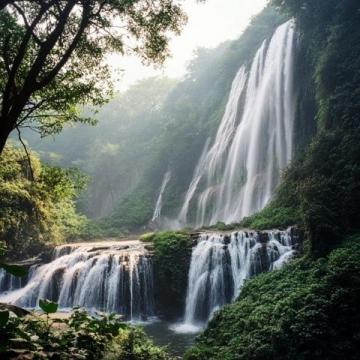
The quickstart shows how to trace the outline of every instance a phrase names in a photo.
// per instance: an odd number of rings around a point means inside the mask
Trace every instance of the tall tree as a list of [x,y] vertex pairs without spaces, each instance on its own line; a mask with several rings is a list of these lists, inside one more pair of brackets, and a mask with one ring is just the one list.
[[20,128],[29,127],[45,135],[61,131],[65,123],[76,121],[92,123],[93,119],[81,117],[76,109],[78,104],[85,104],[101,105],[112,92],[110,68],[106,62],[107,54],[114,51],[124,54],[137,54],[145,62],[161,63],[167,55],[169,34],[179,32],[186,19],[177,0],[10,0],[0,0],[0,154],[11,132],[16,129],[20,135]]

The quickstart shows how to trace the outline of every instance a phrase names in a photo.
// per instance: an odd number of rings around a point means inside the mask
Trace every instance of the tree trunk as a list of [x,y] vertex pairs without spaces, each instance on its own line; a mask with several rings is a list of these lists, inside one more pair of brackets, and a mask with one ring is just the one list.
[[10,134],[13,129],[10,128],[10,130],[6,125],[4,125],[8,123],[7,119],[3,117],[0,117],[0,155],[1,157],[1,153],[2,153],[8,138]]

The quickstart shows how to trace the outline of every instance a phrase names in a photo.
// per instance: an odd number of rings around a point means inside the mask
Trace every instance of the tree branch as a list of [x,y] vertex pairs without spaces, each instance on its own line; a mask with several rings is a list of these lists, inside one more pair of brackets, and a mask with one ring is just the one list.
[[11,69],[5,89],[3,97],[2,115],[5,117],[9,110],[10,110],[11,104],[10,100],[12,91],[14,87],[16,74],[22,62],[26,52],[27,47],[34,29],[40,21],[42,17],[47,10],[51,5],[53,1],[45,5],[38,14],[35,18],[30,26],[27,30],[23,38],[16,55],[14,59],[12,68]]
[[86,28],[86,27],[90,20],[89,19],[90,11],[91,9],[89,4],[85,3],[82,16],[81,22],[78,30],[72,42],[59,61],[54,67],[47,75],[47,76],[37,83],[36,88],[38,90],[47,85],[54,79],[61,69],[68,61],[79,42]]
[[42,44],[41,40],[37,37],[33,30],[34,30],[34,26],[33,29],[30,24],[29,24],[25,14],[23,10],[15,3],[13,3],[12,6],[16,9],[23,19],[25,25],[27,29],[29,29],[31,32],[31,34],[39,46],[40,45]]
[[[42,43],[37,57],[30,69],[25,80],[22,88],[20,92],[14,101],[8,115],[9,119],[15,119],[14,121],[15,123],[16,119],[20,114],[23,108],[26,104],[32,92],[36,91],[36,81],[37,77],[41,71],[46,61],[48,55],[51,51],[55,45],[62,33],[64,29],[68,19],[68,17],[75,5],[75,1],[68,1],[65,7],[61,17],[55,29],[51,32],[46,41]],[[53,1],[47,4],[49,6],[53,5]]]
[[40,108],[46,101],[47,100],[43,99],[28,110],[28,113],[23,116],[17,124],[17,126],[19,126],[23,124],[31,115],[34,111]]
[[3,55],[4,63],[7,73],[10,74],[11,68],[10,70],[10,65],[9,61],[10,59],[8,53],[10,39],[10,35],[9,35],[5,38],[3,46],[3,52],[2,50]]
[[34,175],[31,162],[31,158],[26,146],[22,139],[20,130],[19,129],[17,125],[16,128],[16,129],[18,133],[18,138],[23,147],[26,154],[29,166],[31,178],[32,181],[34,181]]

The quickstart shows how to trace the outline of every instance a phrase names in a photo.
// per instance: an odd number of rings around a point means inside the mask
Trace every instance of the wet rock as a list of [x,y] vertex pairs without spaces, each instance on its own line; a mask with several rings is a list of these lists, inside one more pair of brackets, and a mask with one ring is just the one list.
[[24,309],[17,306],[3,303],[0,303],[0,310],[3,311],[10,311],[14,313],[16,315],[20,317],[23,317],[27,315],[31,314],[30,311]]
[[231,240],[231,236],[229,235],[225,235],[224,238],[224,244],[228,245],[229,243],[230,245]]
[[259,242],[265,244],[269,241],[269,234],[265,232],[260,232],[258,233],[259,237]]

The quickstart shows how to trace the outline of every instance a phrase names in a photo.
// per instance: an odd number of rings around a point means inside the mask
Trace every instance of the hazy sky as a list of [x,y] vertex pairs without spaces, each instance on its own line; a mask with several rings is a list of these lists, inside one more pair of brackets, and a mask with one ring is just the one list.
[[109,60],[117,74],[119,70],[123,70],[123,74],[121,79],[117,84],[117,89],[124,89],[142,78],[158,74],[163,74],[172,77],[180,77],[184,75],[187,63],[191,60],[194,50],[199,47],[214,47],[227,40],[237,38],[244,30],[249,23],[252,17],[262,10],[265,6],[268,0],[208,0],[204,3],[199,3],[195,0],[184,0],[184,8],[188,16],[188,22],[181,35],[172,39],[170,45],[172,57],[165,61],[164,68],[155,70],[153,67],[146,67],[141,64],[141,61],[134,57],[123,57],[115,55],[111,56]]

